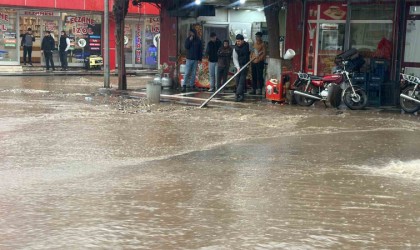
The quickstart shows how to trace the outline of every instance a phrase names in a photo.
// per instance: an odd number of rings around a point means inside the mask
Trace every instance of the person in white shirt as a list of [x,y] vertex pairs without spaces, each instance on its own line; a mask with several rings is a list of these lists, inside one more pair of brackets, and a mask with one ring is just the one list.
[[59,53],[61,65],[62,69],[60,70],[64,71],[68,70],[67,53],[67,52],[70,48],[70,40],[67,36],[65,31],[62,31],[61,34],[59,42]]

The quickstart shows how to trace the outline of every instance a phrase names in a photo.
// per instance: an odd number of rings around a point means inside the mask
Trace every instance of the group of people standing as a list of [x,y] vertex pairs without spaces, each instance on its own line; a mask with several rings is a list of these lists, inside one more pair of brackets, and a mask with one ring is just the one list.
[[[266,47],[262,39],[262,32],[255,33],[256,40],[251,51],[249,43],[244,40],[244,36],[241,34],[236,35],[236,41],[233,48],[229,45],[229,40],[224,40],[223,43],[218,39],[216,33],[212,32],[210,35],[210,40],[207,44],[205,53],[208,57],[209,67],[208,65],[210,86],[209,92],[213,92],[220,88],[222,84],[228,80],[228,75],[230,64],[232,59],[237,72],[240,71],[236,78],[236,87],[235,100],[239,102],[243,101],[246,90],[246,79],[248,72],[248,67],[243,67],[251,61],[252,79],[252,89],[248,94],[261,95],[264,84],[264,63],[266,55]],[[202,43],[195,29],[191,29],[185,43],[185,48],[187,51],[185,76],[182,85],[182,91],[186,93],[187,87],[195,89],[196,68],[201,61],[203,56]]]
[[[48,72],[51,68],[54,72],[55,68],[53,57],[53,51],[57,49],[55,49],[55,41],[50,31],[45,31],[45,35],[41,42],[41,54],[45,57],[46,69]],[[35,37],[32,33],[32,29],[28,28],[27,32],[22,35],[21,45],[23,48],[23,64],[26,65],[27,61],[30,66],[33,66],[32,61],[32,52],[33,44],[35,41]],[[65,31],[62,31],[60,37],[58,49],[62,70],[68,70],[67,53],[70,48],[70,40],[67,35]]]

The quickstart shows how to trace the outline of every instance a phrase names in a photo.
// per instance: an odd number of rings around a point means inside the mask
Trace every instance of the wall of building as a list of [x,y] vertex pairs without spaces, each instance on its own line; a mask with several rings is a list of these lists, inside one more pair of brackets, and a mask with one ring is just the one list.
[[[75,10],[98,11],[104,11],[104,1],[99,0],[75,0],[67,1],[45,0],[0,0],[0,6],[14,6],[18,7],[39,8],[47,8],[58,9]],[[159,15],[159,9],[154,6],[150,4],[142,4],[140,8],[139,8],[130,4],[129,9],[129,13],[135,13],[153,15]],[[112,11],[112,7],[114,3],[114,0],[109,0],[109,10]]]

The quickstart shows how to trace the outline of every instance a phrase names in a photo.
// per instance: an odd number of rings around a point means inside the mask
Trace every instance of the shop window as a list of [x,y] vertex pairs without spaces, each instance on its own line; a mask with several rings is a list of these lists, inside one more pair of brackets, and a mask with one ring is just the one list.
[[[345,23],[324,23],[319,25],[320,31],[318,45],[319,43],[318,58],[318,63],[317,61],[318,68],[317,72],[320,75],[330,74],[333,70],[335,66],[334,60],[337,55],[343,52],[344,45],[344,41]],[[313,45],[310,41],[309,47],[308,61],[307,63],[309,71],[314,67],[313,57],[314,51]]]
[[20,42],[16,32],[16,12],[12,10],[0,9],[0,62],[16,62],[18,58],[18,47],[20,46]]
[[394,6],[392,5],[377,5],[373,6],[369,5],[352,5],[352,9],[351,16],[352,20],[392,20],[394,15]]
[[380,59],[391,60],[392,52],[392,38],[394,10],[394,5],[387,4],[377,5],[356,4],[352,6],[350,30],[350,47],[358,49],[360,53],[366,60],[365,68],[361,70],[369,71],[370,61],[373,59]]
[[157,63],[158,49],[157,37],[160,32],[160,21],[159,17],[149,17],[151,18],[146,18],[145,23],[145,31],[144,35],[145,37],[145,41],[144,45],[146,52],[145,60],[145,64],[151,67],[157,67]]
[[378,44],[384,39],[388,39],[391,43],[392,37],[392,30],[393,26],[392,23],[352,23],[351,26],[351,38],[350,36],[351,44],[350,42],[352,48],[356,48],[360,51],[365,53],[365,55],[370,57],[373,56],[378,47]]
[[102,51],[101,49],[102,47],[101,43],[102,39],[101,35],[102,27],[102,21],[100,15],[94,15],[86,13],[63,13],[62,16],[63,29],[62,30],[66,32],[70,40],[71,45],[70,50],[68,61],[70,63],[83,63],[85,58],[91,55],[101,55]]

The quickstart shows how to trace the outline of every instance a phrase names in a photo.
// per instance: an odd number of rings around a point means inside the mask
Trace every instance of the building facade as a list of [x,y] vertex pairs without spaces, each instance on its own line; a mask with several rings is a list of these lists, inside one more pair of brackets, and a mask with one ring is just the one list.
[[[103,55],[103,20],[104,2],[92,0],[57,1],[51,0],[18,0],[14,1],[0,0],[0,65],[19,65],[22,61],[22,49],[20,45],[20,37],[31,27],[35,39],[32,58],[34,63],[44,63],[40,51],[41,41],[46,31],[50,31],[55,40],[57,46],[61,31],[65,31],[70,38],[71,46],[68,58],[69,66],[83,66],[85,57],[92,55]],[[137,7],[130,4],[129,13],[126,19],[125,38],[125,46],[126,66],[140,68],[157,68],[157,45],[156,38],[160,31],[159,9],[150,4],[143,4]],[[116,68],[116,54],[114,33],[115,29],[112,13],[110,13],[109,41],[110,51],[110,69]],[[54,61],[59,61],[58,54],[54,53]],[[109,10],[112,10],[113,0],[110,0]]]
[[288,8],[286,46],[293,47],[298,52],[293,64],[293,70],[300,70],[318,75],[323,75],[331,73],[335,66],[334,59],[337,55],[351,48],[357,49],[366,62],[355,75],[356,83],[367,89],[372,105],[381,106],[393,106],[398,104],[400,89],[400,72],[420,76],[420,50],[416,46],[420,41],[420,0],[383,0],[379,1],[367,0],[321,1],[308,0],[306,1],[290,1]]

